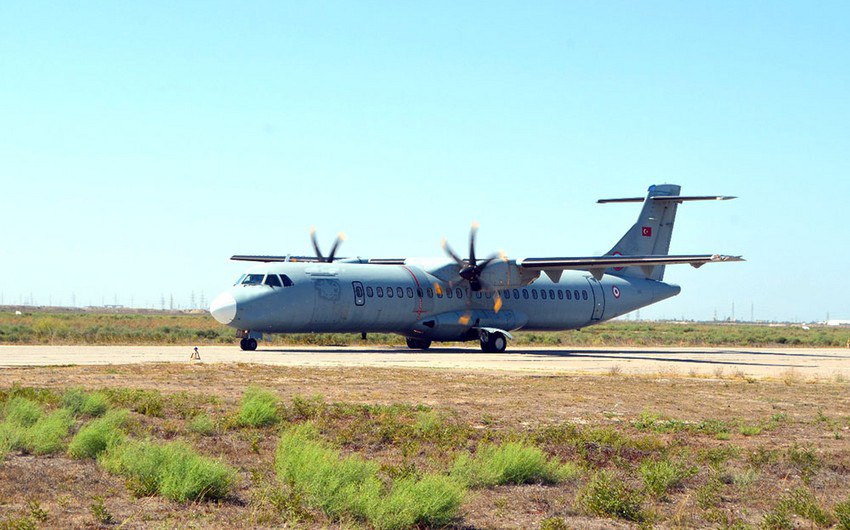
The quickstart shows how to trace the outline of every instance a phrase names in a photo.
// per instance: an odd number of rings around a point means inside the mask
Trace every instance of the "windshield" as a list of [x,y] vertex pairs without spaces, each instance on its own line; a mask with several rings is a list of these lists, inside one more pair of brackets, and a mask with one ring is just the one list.
[[247,274],[242,274],[234,284],[235,285],[241,284],[246,275]]
[[258,285],[262,284],[264,276],[263,274],[247,274],[241,283],[244,285]]

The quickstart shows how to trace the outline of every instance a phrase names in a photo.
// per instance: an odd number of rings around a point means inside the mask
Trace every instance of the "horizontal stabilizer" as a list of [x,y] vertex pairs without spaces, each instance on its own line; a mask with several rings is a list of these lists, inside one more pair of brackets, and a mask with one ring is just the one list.
[[[649,199],[655,201],[671,201],[679,203],[690,201],[724,200],[729,200],[737,198],[736,196],[684,196],[675,195],[671,196],[650,196]],[[621,198],[601,199],[596,202],[600,204],[611,203],[642,203],[645,199],[642,197],[633,197],[631,198]]]
[[233,255],[230,259],[234,261],[268,262],[316,262],[319,260],[314,256],[293,256],[289,255],[285,256],[274,256],[252,255]]

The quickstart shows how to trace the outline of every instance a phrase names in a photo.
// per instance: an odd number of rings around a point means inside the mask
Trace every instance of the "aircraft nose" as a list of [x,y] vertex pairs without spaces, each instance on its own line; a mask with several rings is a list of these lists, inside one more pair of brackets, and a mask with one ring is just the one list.
[[212,301],[209,310],[214,319],[223,324],[228,325],[235,319],[237,308],[237,304],[235,299],[231,293],[226,292],[221,294]]

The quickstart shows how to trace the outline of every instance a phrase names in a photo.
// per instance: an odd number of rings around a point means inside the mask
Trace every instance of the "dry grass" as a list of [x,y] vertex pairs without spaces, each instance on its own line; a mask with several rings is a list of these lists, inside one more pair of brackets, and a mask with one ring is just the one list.
[[[348,527],[349,521],[332,519],[299,492],[277,481],[273,468],[281,428],[312,421],[321,440],[341,456],[357,455],[375,463],[383,484],[406,483],[421,476],[447,475],[459,455],[486,447],[512,443],[539,448],[552,462],[569,463],[576,472],[559,483],[488,486],[473,490],[464,500],[454,524],[461,527],[534,528],[543,524],[587,528],[629,527],[634,519],[664,527],[719,527],[803,518],[808,522],[845,521],[850,488],[850,385],[844,382],[787,383],[783,379],[750,383],[739,377],[718,380],[621,376],[550,376],[408,369],[275,367],[243,365],[189,365],[165,364],[95,367],[15,368],[0,371],[0,400],[24,397],[55,408],[69,387],[102,392],[113,406],[127,407],[139,400],[149,403],[131,410],[125,430],[128,438],[163,443],[180,441],[206,457],[221,460],[238,471],[232,489],[222,500],[183,504],[159,496],[135,498],[123,478],[108,473],[93,460],[28,455],[12,450],[0,466],[0,525],[27,520],[45,528],[95,526],[108,519],[130,528],[203,526],[247,528],[289,525],[322,528]],[[281,425],[254,427],[239,425],[240,402],[250,383],[276,395]],[[92,419],[79,418],[71,434]],[[198,417],[208,418],[203,429],[193,424]]]

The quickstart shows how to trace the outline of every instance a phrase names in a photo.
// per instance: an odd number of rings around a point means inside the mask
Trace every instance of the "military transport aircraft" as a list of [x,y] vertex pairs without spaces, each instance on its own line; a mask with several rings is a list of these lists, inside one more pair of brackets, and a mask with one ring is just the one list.
[[678,294],[681,287],[662,282],[666,264],[689,264],[697,268],[705,263],[743,261],[741,257],[715,254],[697,255],[667,255],[678,204],[688,201],[733,199],[727,196],[682,196],[678,185],[665,184],[650,187],[646,198],[603,199],[599,203],[643,202],[638,220],[606,255],[595,257],[556,257],[509,259],[502,254],[478,259],[475,252],[476,224],[471,229],[468,258],[463,259],[443,241],[448,258],[367,259],[363,258],[334,258],[342,237],[337,238],[327,256],[321,254],[314,231],[310,232],[316,256],[273,256],[233,255],[232,260],[263,262],[248,269],[230,289],[215,298],[209,310],[216,320],[237,329],[242,350],[255,350],[263,334],[318,332],[381,332],[405,335],[409,348],[427,350],[433,341],[459,341],[478,340],[484,352],[503,352],[513,330],[562,330],[582,328],[610,319]]

